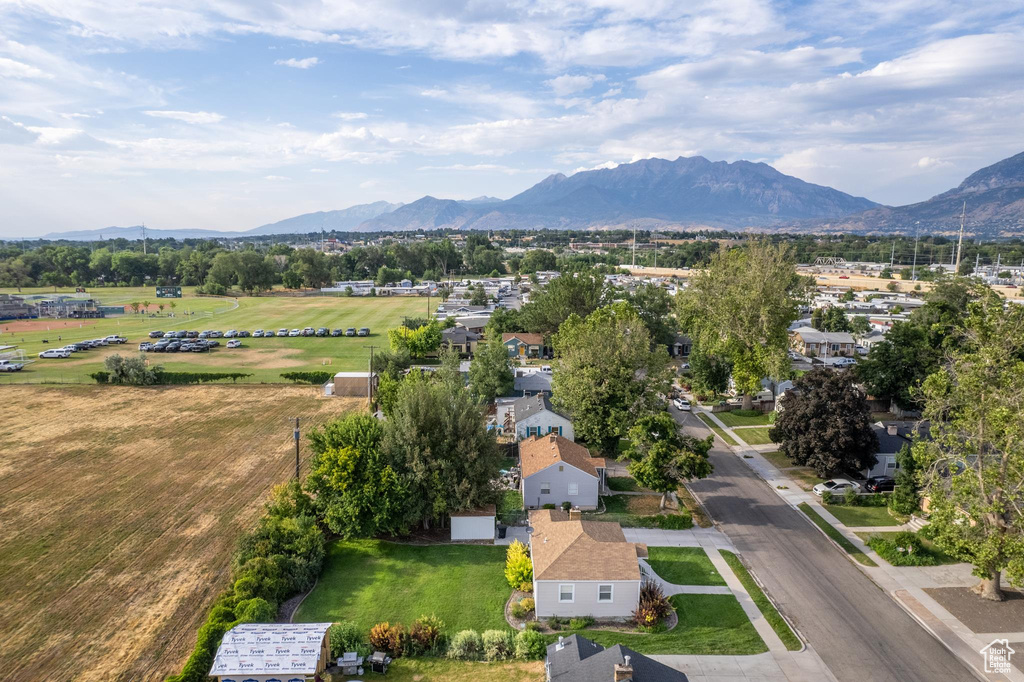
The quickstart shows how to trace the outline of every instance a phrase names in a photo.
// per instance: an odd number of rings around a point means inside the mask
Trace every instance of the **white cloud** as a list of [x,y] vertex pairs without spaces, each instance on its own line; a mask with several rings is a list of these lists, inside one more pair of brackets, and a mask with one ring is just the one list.
[[9,78],[37,78],[53,79],[52,75],[45,72],[40,69],[25,63],[4,57],[0,57],[0,77]]
[[221,122],[226,117],[217,113],[201,111],[195,112],[167,110],[151,110],[142,112],[147,115],[153,117],[175,120],[191,124],[213,124]]
[[287,181],[291,179],[287,176],[275,175],[266,175],[263,179],[270,181]]
[[421,166],[416,169],[419,171],[458,171],[492,173],[498,173],[508,175],[529,174],[533,174],[545,172],[551,172],[546,170],[533,168],[529,169],[523,169],[497,164],[481,163],[479,164],[465,164],[433,165]]
[[612,169],[617,168],[620,164],[614,161],[608,161],[588,167],[579,167],[573,170],[569,175],[581,172],[604,169]]
[[953,165],[948,161],[928,156],[923,156],[914,164],[921,169],[927,169]]
[[368,118],[368,114],[364,112],[336,112],[331,115],[344,121],[361,120]]
[[566,74],[546,81],[545,82],[557,96],[563,97],[588,90],[596,83],[607,79],[603,74],[598,74],[593,76],[583,75],[570,75]]
[[312,168],[308,171],[311,173],[320,174],[325,174],[329,172],[329,170],[328,169],[320,168]]
[[318,57],[310,57],[301,59],[293,58],[280,60],[276,60],[274,64],[300,69],[309,69],[321,63]]

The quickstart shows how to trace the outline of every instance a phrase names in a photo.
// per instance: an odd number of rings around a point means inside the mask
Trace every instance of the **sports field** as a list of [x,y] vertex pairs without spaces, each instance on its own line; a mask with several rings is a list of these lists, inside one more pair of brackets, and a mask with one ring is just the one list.
[[[230,559],[240,533],[253,524],[272,486],[287,480],[295,470],[291,417],[303,417],[302,431],[362,405],[362,401],[319,397],[316,386],[209,386],[195,387],[12,386],[0,388],[6,408],[0,426],[0,604],[0,678],[6,681],[67,680],[160,680],[178,670],[194,644],[196,633],[215,595],[229,584]],[[309,455],[303,438],[303,461]]]
[[[291,297],[275,296],[228,298],[195,296],[191,289],[185,287],[182,299],[156,299],[154,288],[99,288],[88,292],[104,305],[127,305],[133,302],[150,301],[149,311],[93,320],[41,320],[0,322],[0,345],[17,345],[33,362],[20,372],[0,375],[0,384],[45,382],[90,383],[89,373],[102,369],[104,356],[115,353],[136,353],[138,343],[149,340],[148,333],[153,330],[243,330],[317,327],[337,328],[370,327],[370,337],[245,338],[240,349],[225,349],[225,340],[210,353],[164,353],[148,355],[150,362],[171,371],[239,371],[253,374],[242,381],[253,383],[281,382],[280,372],[318,370],[349,371],[366,369],[371,345],[381,348],[387,345],[386,330],[399,325],[404,317],[425,317],[428,312],[428,299],[417,297]],[[66,359],[37,359],[40,350],[113,334],[129,338],[128,344],[81,351]],[[52,293],[52,289],[25,289],[22,293]],[[429,302],[431,312],[439,299],[433,298]],[[18,293],[5,288],[0,293]],[[165,304],[162,313],[156,306]]]

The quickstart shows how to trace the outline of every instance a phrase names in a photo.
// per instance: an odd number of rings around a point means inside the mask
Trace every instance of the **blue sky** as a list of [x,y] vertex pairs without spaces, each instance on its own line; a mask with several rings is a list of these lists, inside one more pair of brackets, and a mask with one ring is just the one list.
[[1024,1],[967,3],[938,0],[865,0],[850,2],[770,2],[766,0],[627,0],[292,2],[197,0],[125,2],[90,0],[0,0],[0,236],[31,236],[53,231],[139,224],[163,228],[245,229],[299,214],[379,200],[410,201],[425,195],[459,199],[485,195],[507,198],[554,172],[568,173],[654,156],[703,155],[713,160],[757,159],[803,179],[894,205],[922,200],[956,185],[972,170],[1024,150]]

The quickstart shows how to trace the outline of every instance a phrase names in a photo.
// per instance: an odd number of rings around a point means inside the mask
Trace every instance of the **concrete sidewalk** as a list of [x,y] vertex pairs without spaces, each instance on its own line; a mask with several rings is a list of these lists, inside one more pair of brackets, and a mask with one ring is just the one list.
[[[783,499],[795,507],[804,502],[876,563],[876,567],[865,566],[851,559],[852,563],[865,573],[923,627],[976,673],[979,679],[1001,682],[1024,682],[1024,674],[1014,669],[1007,675],[985,673],[981,649],[993,640],[1005,638],[1014,641],[1012,632],[975,634],[925,592],[926,588],[972,586],[976,581],[968,564],[961,564],[932,567],[895,567],[878,556],[855,532],[880,532],[901,530],[907,526],[851,528],[844,525],[820,503],[820,498],[802,488],[762,456],[757,449],[742,445],[729,448]],[[694,406],[738,442],[743,442],[710,411]]]

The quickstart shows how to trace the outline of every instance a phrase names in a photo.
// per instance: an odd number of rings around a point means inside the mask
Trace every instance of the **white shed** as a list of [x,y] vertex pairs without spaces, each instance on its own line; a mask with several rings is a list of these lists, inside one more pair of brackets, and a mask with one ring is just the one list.
[[457,513],[451,515],[451,541],[457,541],[484,540],[493,541],[495,536],[495,528],[496,506],[492,504],[478,508]]

